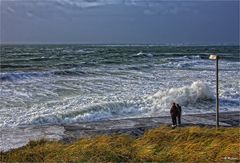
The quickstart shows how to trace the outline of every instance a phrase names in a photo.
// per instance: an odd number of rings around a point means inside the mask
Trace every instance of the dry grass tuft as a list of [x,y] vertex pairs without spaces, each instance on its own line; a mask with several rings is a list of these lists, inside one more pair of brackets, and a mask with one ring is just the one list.
[[217,130],[214,128],[188,127],[172,129],[166,126],[165,126],[147,131],[144,135],[136,139],[126,135],[102,136],[98,136],[94,138],[87,138],[81,139],[70,144],[63,144],[59,142],[49,142],[45,140],[33,141],[29,142],[26,146],[6,152],[2,153],[2,162],[144,162],[148,161],[169,162],[217,162],[240,161],[240,128],[221,128]]

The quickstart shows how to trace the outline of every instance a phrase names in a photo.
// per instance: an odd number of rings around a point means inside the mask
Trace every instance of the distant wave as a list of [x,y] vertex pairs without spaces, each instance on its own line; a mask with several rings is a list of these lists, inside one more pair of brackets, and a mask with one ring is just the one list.
[[72,50],[74,49],[65,49],[61,52],[63,53],[72,54],[85,54],[94,53],[95,51],[94,50],[82,49]]
[[0,81],[11,81],[11,82],[23,80],[32,79],[36,78],[49,77],[53,75],[60,76],[78,76],[89,75],[90,73],[89,71],[89,73],[79,69],[71,68],[69,69],[56,70],[48,71],[44,71],[26,72],[10,72],[0,73]]
[[153,54],[151,53],[145,53],[141,51],[138,53],[133,55],[133,57],[145,56],[146,57],[153,57]]
[[208,60],[202,59],[202,57],[198,55],[193,55],[191,56],[186,56],[172,57],[166,58],[163,64],[162,65],[163,68],[204,68],[212,68],[212,65],[210,61]]
[[0,80],[3,81],[13,81],[27,79],[39,77],[45,77],[50,75],[50,73],[46,72],[10,72],[6,73],[1,73],[0,76]]
[[86,72],[78,70],[77,71],[75,70],[58,70],[51,72],[55,75],[72,75],[70,76],[78,75],[82,75],[80,76],[85,75],[86,75]]

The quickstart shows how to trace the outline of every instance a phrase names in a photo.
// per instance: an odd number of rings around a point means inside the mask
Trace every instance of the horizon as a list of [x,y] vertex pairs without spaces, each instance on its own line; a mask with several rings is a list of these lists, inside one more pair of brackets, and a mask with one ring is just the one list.
[[136,43],[114,43],[110,44],[106,43],[0,43],[0,46],[12,46],[17,45],[15,46],[28,45],[40,45],[38,46],[45,45],[71,45],[88,46],[171,46],[175,47],[177,46],[182,47],[186,46],[193,47],[204,46],[208,47],[215,46],[240,46],[240,44],[207,44],[154,44]]

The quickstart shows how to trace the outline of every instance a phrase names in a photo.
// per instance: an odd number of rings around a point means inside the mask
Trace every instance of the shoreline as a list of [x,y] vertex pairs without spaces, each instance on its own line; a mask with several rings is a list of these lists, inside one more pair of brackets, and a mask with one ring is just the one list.
[[[64,126],[66,136],[61,140],[64,142],[70,142],[77,139],[86,137],[90,137],[100,135],[124,134],[130,135],[136,137],[142,135],[146,130],[155,128],[164,125],[171,126],[171,116],[162,116],[160,117],[153,117],[133,118],[129,118],[117,120],[107,120],[103,121],[85,122],[77,123],[65,125]],[[182,116],[182,123],[180,127],[192,126],[209,127],[215,127],[215,113],[206,113],[204,114],[191,114]],[[220,112],[220,127],[240,127],[240,111],[234,111],[232,112]]]
[[[31,126],[24,126],[13,128],[4,128],[0,131],[2,138],[1,147],[1,151],[7,151],[21,147],[27,144],[31,140],[47,139],[48,140],[58,140],[64,143],[69,143],[78,139],[83,138],[94,137],[100,135],[105,135],[126,134],[134,137],[138,137],[144,134],[145,131],[151,129],[166,125],[169,126],[171,125],[171,120],[170,116],[162,116],[158,117],[129,118],[116,120],[110,120],[87,122],[82,122],[70,124],[60,125],[53,125]],[[182,115],[182,124],[180,127],[194,126],[207,127],[215,127],[215,113],[207,113],[203,114]],[[220,127],[240,127],[240,111],[234,111],[232,112],[220,112]]]

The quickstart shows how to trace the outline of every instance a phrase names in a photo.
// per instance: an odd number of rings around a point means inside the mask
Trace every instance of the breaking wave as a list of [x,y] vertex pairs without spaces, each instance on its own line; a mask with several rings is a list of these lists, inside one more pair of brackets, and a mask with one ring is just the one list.
[[65,124],[79,122],[96,121],[100,120],[119,119],[125,118],[134,117],[152,116],[152,113],[156,113],[156,109],[162,111],[166,110],[168,111],[170,107],[172,102],[175,102],[185,107],[192,105],[204,103],[204,101],[211,101],[215,98],[208,85],[200,81],[198,81],[193,83],[189,86],[185,86],[178,88],[173,88],[163,91],[159,91],[153,95],[145,97],[142,97],[135,103],[122,102],[102,103],[84,107],[74,111],[47,114],[36,117],[32,117],[29,123],[34,125],[51,124]]
[[139,113],[139,109],[138,109],[134,106],[125,102],[120,102],[116,103],[104,103],[86,107],[81,109],[82,110],[73,111],[66,113],[56,113],[58,114],[45,115],[37,117],[32,118],[31,122],[29,123],[35,125],[50,124],[65,124],[79,122],[93,121],[102,120],[121,118],[128,116],[133,116]]
[[138,53],[133,55],[133,57],[138,57],[142,56],[149,57],[153,57],[153,54],[151,53],[145,53],[141,51]]
[[153,105],[158,108],[169,108],[170,105],[174,102],[179,104],[183,106],[187,106],[193,104],[197,104],[195,103],[208,100],[212,100],[215,98],[214,97],[213,93],[208,85],[200,81],[196,81],[191,84],[191,86],[185,86],[178,88],[172,88],[167,90],[161,91],[159,91],[153,95],[148,97],[147,100],[151,102],[152,102]]

